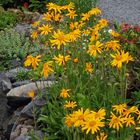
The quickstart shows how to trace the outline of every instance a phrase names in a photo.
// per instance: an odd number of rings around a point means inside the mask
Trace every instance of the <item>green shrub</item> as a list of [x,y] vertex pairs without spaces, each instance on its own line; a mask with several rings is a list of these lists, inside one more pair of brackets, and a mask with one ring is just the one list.
[[32,53],[36,51],[37,47],[31,47],[31,43],[29,39],[30,38],[25,37],[25,35],[24,34],[20,34],[12,30],[6,29],[8,30],[0,31],[0,61],[1,59],[0,64],[1,65],[7,68],[10,67],[10,60],[17,59],[23,60],[26,55],[30,53]]
[[4,29],[5,28],[13,27],[15,25],[19,22],[19,18],[18,14],[8,11],[3,11],[5,12],[0,12],[0,30]]

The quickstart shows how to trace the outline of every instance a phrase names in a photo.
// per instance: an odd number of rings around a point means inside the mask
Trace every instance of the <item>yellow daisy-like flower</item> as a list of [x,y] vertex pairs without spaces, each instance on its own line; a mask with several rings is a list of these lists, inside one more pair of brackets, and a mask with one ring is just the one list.
[[82,130],[86,130],[86,134],[87,134],[91,131],[92,134],[94,134],[101,129],[100,128],[100,127],[104,127],[105,123],[103,122],[101,122],[101,120],[97,118],[93,117],[92,117],[89,115],[88,114],[85,118],[84,125],[82,125]]
[[81,37],[81,31],[79,29],[75,29],[77,30],[74,30],[68,34],[70,42],[74,42],[76,39]]
[[119,68],[119,70],[122,66],[123,61],[124,62],[128,63],[129,61],[133,61],[133,59],[131,55],[130,56],[128,52],[125,53],[124,51],[119,51],[121,52],[117,51],[117,53],[115,55],[111,54],[111,57],[114,58],[111,63],[112,66],[114,67],[114,66]]
[[77,103],[74,101],[68,101],[67,103],[67,100],[64,106],[64,108],[73,108],[77,106]]
[[98,22],[98,23],[100,27],[100,28],[104,28],[104,27],[108,26],[108,21],[105,19],[100,19]]
[[90,15],[91,17],[90,13],[82,13],[82,17],[81,20],[84,21],[89,21]]
[[70,10],[68,14],[65,15],[71,19],[72,19],[76,18],[74,17],[78,15],[74,13],[77,12],[72,10],[71,11]]
[[117,132],[121,126],[122,127],[123,127],[122,122],[123,124],[123,118],[120,116],[117,117],[116,115],[111,112],[111,117],[110,115],[111,118],[109,123],[109,127],[112,128],[117,129]]
[[132,107],[126,110],[125,111],[122,115],[122,116],[127,117],[132,113],[136,113],[136,115],[138,111],[138,107],[136,106],[132,106]]
[[31,37],[34,39],[36,39],[38,36],[38,32],[36,31],[32,31],[31,33]]
[[99,112],[91,111],[95,118],[97,118],[101,120],[105,119],[106,112],[105,109],[102,108],[97,111]]
[[84,112],[83,108],[79,109],[77,110],[79,111],[74,111],[72,115],[71,116],[73,119],[74,124],[72,124],[76,127],[82,126],[84,123],[84,119],[85,121],[86,116],[90,114],[90,110],[88,109],[87,108]]
[[90,30],[86,29],[82,31],[83,34],[87,36],[88,35],[90,34]]
[[37,27],[40,23],[40,21],[38,21],[34,22],[31,26],[33,27]]
[[45,15],[44,13],[42,19],[46,21],[52,21],[52,16],[48,11]]
[[58,57],[54,56],[53,60],[55,60],[57,64],[58,63],[60,65],[66,65],[66,62],[70,60],[70,58],[71,60],[70,55],[64,56],[60,54],[59,53]]
[[88,54],[89,52],[90,56],[92,56],[96,57],[97,53],[101,54],[102,50],[101,47],[104,45],[98,41],[97,41],[95,45],[89,45],[89,48],[87,52]]
[[115,111],[121,115],[126,109],[127,108],[127,104],[121,104],[117,105],[113,105],[113,107],[112,105],[113,111]]
[[61,31],[59,29],[56,33],[54,30],[54,35],[52,37],[54,38],[49,41],[53,44],[51,45],[54,46],[56,45],[59,50],[62,45],[64,45],[62,46],[66,45],[67,42],[69,42],[69,37]]
[[32,100],[35,96],[35,94],[33,90],[32,90],[27,93],[28,97],[32,98]]
[[113,30],[110,30],[109,33],[114,37],[119,37],[120,35],[120,34]]
[[72,60],[74,61],[72,62],[77,63],[78,62],[78,58],[76,58]]
[[106,136],[104,132],[100,132],[100,135],[98,136],[96,136],[96,140],[107,140],[107,136],[108,138],[107,134]]
[[70,115],[66,115],[65,119],[65,123],[69,128],[73,126],[74,122],[73,123],[73,118],[71,117],[71,113]]
[[66,98],[70,97],[69,93],[70,89],[62,89],[60,95],[60,97],[65,98]]
[[105,46],[107,50],[112,49],[114,51],[118,50],[119,48],[120,50],[120,46],[119,41],[115,40],[111,40],[113,41],[106,42],[105,45]]
[[47,6],[48,11],[54,11],[56,14],[57,12],[61,13],[61,6],[57,5],[53,3],[49,3],[45,6]]
[[40,61],[41,55],[39,55],[35,57],[31,56],[33,55],[28,55],[24,63],[24,65],[25,67],[32,66],[33,69],[37,69],[36,68],[41,60]]
[[97,31],[93,31],[91,34],[90,42],[91,40],[91,42],[95,41],[99,39],[99,32]]
[[41,35],[46,35],[51,32],[51,30],[54,28],[49,25],[45,25],[43,24],[42,26],[37,29],[40,31],[41,31]]
[[52,63],[54,62],[51,61],[47,61],[49,62],[44,63],[43,68],[41,72],[41,76],[48,77],[49,75],[50,74],[54,72],[54,70],[52,68]]
[[93,70],[91,62],[87,63],[86,64],[86,72],[88,73],[92,73]]
[[124,118],[124,122],[126,125],[126,127],[132,127],[130,126],[135,125],[134,116],[133,118],[130,114],[129,116]]
[[98,8],[92,8],[89,12],[90,15],[94,15],[101,14],[101,10]]
[[75,6],[73,2],[71,2],[67,5],[65,5],[61,7],[62,10],[66,10],[70,11],[74,9]]

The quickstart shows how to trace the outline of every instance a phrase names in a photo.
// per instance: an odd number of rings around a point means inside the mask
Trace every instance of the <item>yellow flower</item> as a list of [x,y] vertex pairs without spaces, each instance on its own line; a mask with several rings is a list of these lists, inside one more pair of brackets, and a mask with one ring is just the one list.
[[122,115],[123,116],[127,117],[132,113],[136,113],[137,115],[138,109],[136,106],[132,106],[132,107],[126,110],[125,111]]
[[117,129],[117,132],[121,126],[122,127],[123,127],[122,122],[123,124],[123,118],[120,117],[122,116],[117,116],[119,117],[115,116],[111,111],[111,117],[110,115],[111,118],[109,123],[109,127],[112,128]]
[[138,115],[137,119],[139,124],[140,124],[140,111],[138,109],[136,113]]
[[86,134],[88,134],[91,130],[92,135],[93,134],[101,129],[100,128],[100,127],[104,127],[105,123],[104,125],[104,122],[100,122],[102,121],[98,118],[92,117],[94,116],[87,115],[85,118],[84,125],[82,125],[82,130],[86,130]]
[[74,42],[77,38],[80,38],[81,32],[79,29],[75,29],[77,30],[74,30],[68,34],[70,42]]
[[50,40],[51,44],[52,42],[52,46],[58,45],[57,46],[57,48],[60,49],[61,45],[66,45],[67,42],[69,42],[69,39],[67,35],[62,32],[63,31],[58,30],[56,33],[54,30],[54,35],[51,37],[55,38]]
[[92,8],[89,12],[90,15],[94,15],[101,14],[101,10],[98,8]]
[[105,45],[106,49],[109,50],[107,49],[112,49],[114,51],[118,50],[119,48],[120,50],[120,46],[119,41],[115,40],[111,40],[113,41],[106,42]]
[[79,109],[77,110],[79,111],[74,111],[72,115],[71,116],[73,119],[73,123],[75,124],[72,124],[76,127],[82,126],[84,123],[85,118],[89,113],[90,115],[90,110],[88,109],[87,108],[84,112],[83,108]]
[[41,56],[42,55],[39,55],[35,57],[31,56],[33,55],[28,55],[24,63],[25,67],[30,66],[32,66],[33,69],[35,69],[40,61],[42,60],[40,60]]
[[62,89],[60,95],[60,97],[65,98],[71,97],[70,96],[68,92],[71,90],[69,89]]
[[34,27],[38,26],[40,22],[41,21],[37,21],[35,22],[30,26]]
[[46,35],[50,32],[52,31],[50,30],[54,29],[49,25],[45,25],[43,24],[42,26],[37,29],[40,31],[41,31],[41,35]]
[[57,12],[61,13],[61,6],[57,5],[53,3],[49,3],[46,5],[48,9],[48,11],[54,11],[56,14]]
[[77,11],[70,10],[68,14],[65,15],[67,16],[71,19],[74,19],[76,15],[77,16],[78,15],[74,13]]
[[108,21],[105,19],[100,19],[98,22],[98,23],[101,29],[102,28],[103,28],[107,26],[108,25]]
[[107,137],[109,136],[105,135],[105,133],[104,132],[100,132],[100,136],[96,136],[96,140],[107,140]]
[[70,115],[66,115],[65,119],[65,123],[69,128],[73,126],[74,122],[73,123],[73,118],[71,117],[71,113]]
[[68,60],[69,62],[70,58],[71,60],[70,55],[64,56],[60,54],[59,54],[57,58],[55,55],[53,59],[57,62],[55,63],[58,63],[60,65],[65,65]]
[[92,115],[93,114],[95,118],[97,118],[101,120],[105,119],[106,112],[105,109],[102,108],[97,111],[99,112],[92,111]]
[[42,19],[46,21],[52,21],[52,16],[48,11],[45,15],[44,13]]
[[33,99],[35,96],[35,94],[33,90],[32,90],[27,93],[29,98],[30,97]]
[[67,5],[65,5],[61,7],[61,9],[70,11],[74,9],[75,6],[73,2],[71,2]]
[[117,53],[115,55],[111,54],[111,57],[114,58],[111,63],[112,66],[114,67],[115,66],[119,68],[119,70],[122,66],[123,61],[124,62],[128,63],[129,61],[133,61],[133,57],[132,59],[131,54],[130,56],[128,52],[125,53],[124,51],[119,51],[121,52],[117,51]]
[[59,22],[57,21],[62,21],[63,18],[61,14],[60,16],[60,13],[55,13],[57,14],[52,14],[52,17],[54,21]]
[[87,52],[88,53],[92,56],[96,57],[97,53],[100,53],[100,55],[102,51],[101,46],[104,44],[101,44],[98,40],[95,45],[89,45],[89,48]]
[[37,31],[32,31],[31,33],[31,37],[34,39],[36,39],[38,35]]
[[93,70],[92,65],[90,62],[88,63],[86,63],[86,72],[88,73],[92,73]]
[[81,20],[84,21],[88,21],[91,15],[88,13],[82,13],[82,17]]
[[52,68],[52,61],[47,61],[49,62],[44,63],[43,68],[41,72],[41,76],[48,77],[49,74],[54,72],[54,70]]
[[79,62],[78,61],[78,58],[76,58],[72,61],[75,63]]
[[92,42],[98,40],[99,36],[99,35],[98,31],[93,31],[91,35],[90,41]]
[[113,105],[112,108],[113,106],[113,111],[115,111],[121,115],[126,109],[127,105],[125,104],[121,104],[117,105]]
[[85,35],[89,35],[90,34],[90,30],[86,29],[87,30],[83,30],[82,33]]
[[109,33],[114,37],[119,37],[121,35],[113,30],[110,30]]
[[132,127],[130,126],[135,125],[134,117],[130,117],[132,116],[130,114],[129,116],[124,118],[124,122],[126,125],[126,127]]
[[64,106],[64,108],[73,108],[77,106],[77,103],[74,101],[68,101],[67,103],[67,100]]

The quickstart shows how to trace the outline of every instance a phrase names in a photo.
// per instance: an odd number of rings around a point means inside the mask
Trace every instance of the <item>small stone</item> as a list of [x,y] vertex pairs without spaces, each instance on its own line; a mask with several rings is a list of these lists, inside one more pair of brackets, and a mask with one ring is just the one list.
[[22,126],[24,128],[21,128],[21,131],[20,136],[23,135],[27,135],[28,131],[28,129],[27,128]]
[[20,136],[15,139],[13,140],[31,140],[29,136]]

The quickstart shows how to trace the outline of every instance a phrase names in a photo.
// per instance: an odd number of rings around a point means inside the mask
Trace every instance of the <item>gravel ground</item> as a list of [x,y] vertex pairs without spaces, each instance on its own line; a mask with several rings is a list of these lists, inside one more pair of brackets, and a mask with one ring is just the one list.
[[103,12],[103,15],[102,16],[107,19],[111,21],[112,23],[112,21],[116,21],[116,20],[120,23],[127,23],[125,22],[132,24],[136,24],[140,25],[140,0],[97,0],[99,1],[97,5],[97,6],[101,8]]

